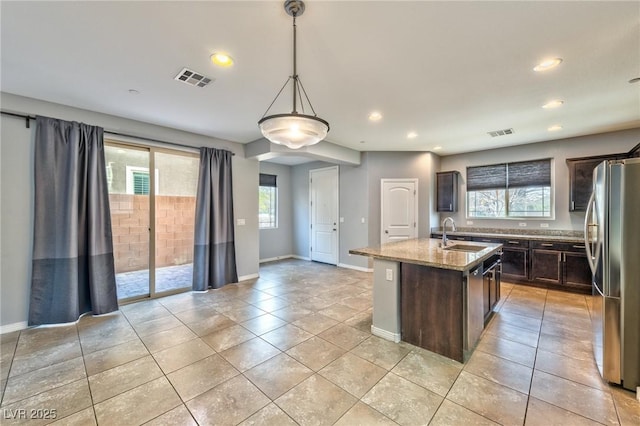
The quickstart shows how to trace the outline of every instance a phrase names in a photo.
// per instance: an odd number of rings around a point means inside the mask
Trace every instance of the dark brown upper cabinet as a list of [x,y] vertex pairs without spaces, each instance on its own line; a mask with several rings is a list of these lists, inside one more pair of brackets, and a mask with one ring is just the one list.
[[456,212],[458,209],[458,179],[459,173],[456,171],[450,171],[446,172],[436,172],[437,200],[437,212]]
[[614,154],[612,155],[607,155],[591,157],[568,159],[566,161],[569,168],[569,211],[586,211],[587,205],[592,192],[593,178],[593,171],[597,165],[606,160],[612,160],[625,158],[627,154]]

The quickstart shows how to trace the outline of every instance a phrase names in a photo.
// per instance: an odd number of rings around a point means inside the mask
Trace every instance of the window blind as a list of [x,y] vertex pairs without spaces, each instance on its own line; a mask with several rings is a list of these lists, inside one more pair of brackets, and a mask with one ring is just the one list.
[[260,173],[259,178],[259,186],[270,187],[277,187],[277,175],[265,174]]
[[551,163],[550,159],[542,159],[544,160],[527,161],[508,164],[508,187],[511,188],[533,186],[551,186]]
[[490,189],[504,189],[507,185],[507,164],[503,163],[504,164],[498,164],[485,166],[467,167],[467,191],[474,191]]
[[149,193],[150,182],[149,181],[149,174],[144,172],[133,172],[133,186],[134,194],[139,195],[148,195]]
[[551,159],[542,159],[529,161],[497,164],[484,166],[467,167],[467,191],[473,191],[538,186],[551,186]]

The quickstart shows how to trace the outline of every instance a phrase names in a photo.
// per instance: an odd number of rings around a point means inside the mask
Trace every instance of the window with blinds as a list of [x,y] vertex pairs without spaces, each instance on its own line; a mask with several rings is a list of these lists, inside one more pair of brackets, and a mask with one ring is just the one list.
[[552,217],[551,194],[551,158],[538,160],[496,164],[483,166],[467,167],[467,216],[475,218],[509,218]]
[[259,229],[272,229],[277,228],[277,175],[263,174],[259,174]]
[[143,172],[135,171],[132,172],[133,176],[133,193],[136,195],[148,195],[150,187],[149,172]]

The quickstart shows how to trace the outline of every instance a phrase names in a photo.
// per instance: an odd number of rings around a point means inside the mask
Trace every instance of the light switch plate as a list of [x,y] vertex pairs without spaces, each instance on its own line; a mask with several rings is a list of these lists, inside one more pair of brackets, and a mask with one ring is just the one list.
[[365,223],[365,219],[363,216],[361,219],[361,223],[364,224]]
[[340,217],[339,219],[340,223],[344,223],[344,217]]
[[393,270],[391,269],[386,269],[386,280],[388,281],[392,281],[393,279]]
[[244,219],[237,219],[237,225],[240,226],[244,226],[246,224],[246,220]]

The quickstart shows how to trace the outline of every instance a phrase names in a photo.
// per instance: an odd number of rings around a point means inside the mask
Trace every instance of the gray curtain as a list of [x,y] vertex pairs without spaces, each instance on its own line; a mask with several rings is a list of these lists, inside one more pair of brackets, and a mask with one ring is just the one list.
[[76,321],[82,313],[104,314],[118,309],[114,264],[111,225],[102,128],[81,123],[64,121],[45,117],[37,117],[35,143],[35,200],[34,241],[32,265],[32,279],[29,316],[29,325],[49,324]]
[[219,288],[227,284],[238,281],[235,254],[232,185],[232,158],[233,154],[229,151],[202,147],[200,151],[200,165],[196,204],[193,277],[193,290],[202,291],[212,288]]

